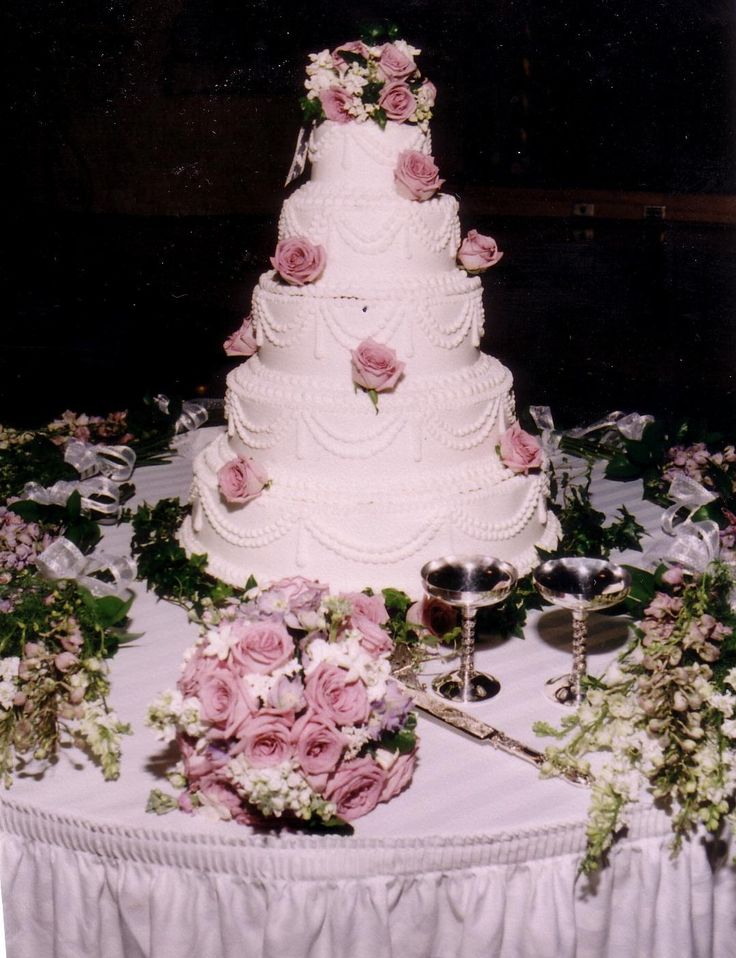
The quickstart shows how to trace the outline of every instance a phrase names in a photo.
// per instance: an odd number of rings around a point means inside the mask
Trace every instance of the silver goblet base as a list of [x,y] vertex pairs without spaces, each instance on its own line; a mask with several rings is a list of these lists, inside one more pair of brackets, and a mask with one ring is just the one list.
[[465,677],[460,669],[451,673],[437,677],[432,684],[433,690],[442,697],[451,701],[460,702],[482,702],[495,696],[500,690],[500,683],[494,676],[479,672],[473,672]]
[[558,677],[550,679],[546,681],[544,688],[545,695],[551,700],[557,704],[573,708],[577,708],[585,700],[585,696],[579,689],[579,682],[576,690],[576,675],[569,673]]

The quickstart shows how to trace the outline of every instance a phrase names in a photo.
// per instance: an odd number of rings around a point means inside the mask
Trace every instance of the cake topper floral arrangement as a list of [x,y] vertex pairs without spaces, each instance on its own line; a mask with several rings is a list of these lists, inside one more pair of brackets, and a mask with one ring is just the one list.
[[395,38],[379,44],[357,40],[347,41],[331,51],[327,49],[309,56],[305,86],[308,94],[300,100],[305,122],[329,120],[340,124],[372,120],[383,128],[389,120],[401,123],[413,123],[426,132],[436,97],[436,87],[422,76],[415,62],[421,51],[403,40]]

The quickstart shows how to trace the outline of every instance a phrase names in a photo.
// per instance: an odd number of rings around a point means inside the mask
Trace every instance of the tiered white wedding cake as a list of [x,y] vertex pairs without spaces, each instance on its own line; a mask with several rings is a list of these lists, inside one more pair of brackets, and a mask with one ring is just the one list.
[[188,552],[208,554],[208,570],[227,582],[241,586],[252,573],[260,583],[296,574],[328,582],[334,590],[392,586],[419,594],[419,570],[426,560],[450,553],[486,553],[511,561],[523,573],[536,563],[535,546],[552,547],[559,527],[546,507],[547,484],[538,447],[515,423],[511,373],[494,358],[479,352],[484,317],[478,272],[501,257],[492,240],[471,232],[462,245],[456,199],[442,194],[427,127],[435,89],[419,77],[412,48],[400,42],[370,49],[357,42],[313,57],[307,84],[312,112],[321,115],[308,140],[312,179],[284,201],[273,270],[263,274],[254,293],[252,315],[231,342],[233,353],[257,352],[230,373],[226,401],[228,430],[196,459],[191,514],[181,532]]

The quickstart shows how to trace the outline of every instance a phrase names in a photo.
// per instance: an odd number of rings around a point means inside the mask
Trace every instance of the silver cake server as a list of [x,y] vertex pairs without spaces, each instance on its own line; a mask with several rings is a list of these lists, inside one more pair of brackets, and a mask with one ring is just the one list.
[[[495,748],[522,759],[540,769],[545,761],[542,753],[529,747],[498,729],[437,697],[426,691],[415,674],[402,670],[400,675],[394,673],[394,677],[413,699],[416,707],[447,724],[480,740],[487,742]],[[588,787],[592,782],[592,776],[572,770],[557,773],[571,784]]]

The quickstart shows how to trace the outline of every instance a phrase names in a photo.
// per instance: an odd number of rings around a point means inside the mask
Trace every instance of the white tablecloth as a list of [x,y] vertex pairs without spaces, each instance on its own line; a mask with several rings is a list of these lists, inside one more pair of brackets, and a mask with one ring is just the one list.
[[[534,768],[420,716],[421,759],[411,788],[356,823],[354,837],[253,834],[248,828],[174,813],[159,819],[144,812],[147,797],[171,759],[143,724],[145,707],[161,689],[174,686],[181,654],[197,634],[184,612],[143,592],[134,604],[132,630],[142,636],[121,649],[114,661],[112,705],[136,730],[125,742],[121,779],[109,784],[77,751],[68,751],[40,779],[21,776],[0,803],[2,842],[0,865],[9,958],[403,958],[605,958],[733,957],[736,939],[736,869],[724,864],[729,850],[695,837],[676,860],[670,859],[668,820],[644,807],[612,852],[610,864],[592,881],[576,874],[584,847],[588,792],[558,780],[539,780]],[[535,719],[557,720],[563,712],[542,695],[543,679],[565,672],[570,665],[569,615],[553,610],[531,615],[524,640],[499,641],[478,649],[479,664],[499,676],[503,690],[494,700],[468,708],[511,734],[541,747],[530,727]],[[185,454],[169,466],[136,471],[138,499],[187,494],[190,464]],[[589,669],[598,672],[626,639],[624,620],[592,616]],[[598,481],[594,485],[597,506],[612,512],[623,500],[651,528],[660,511],[639,501],[637,487]],[[105,550],[125,549],[126,529],[110,529]]]

